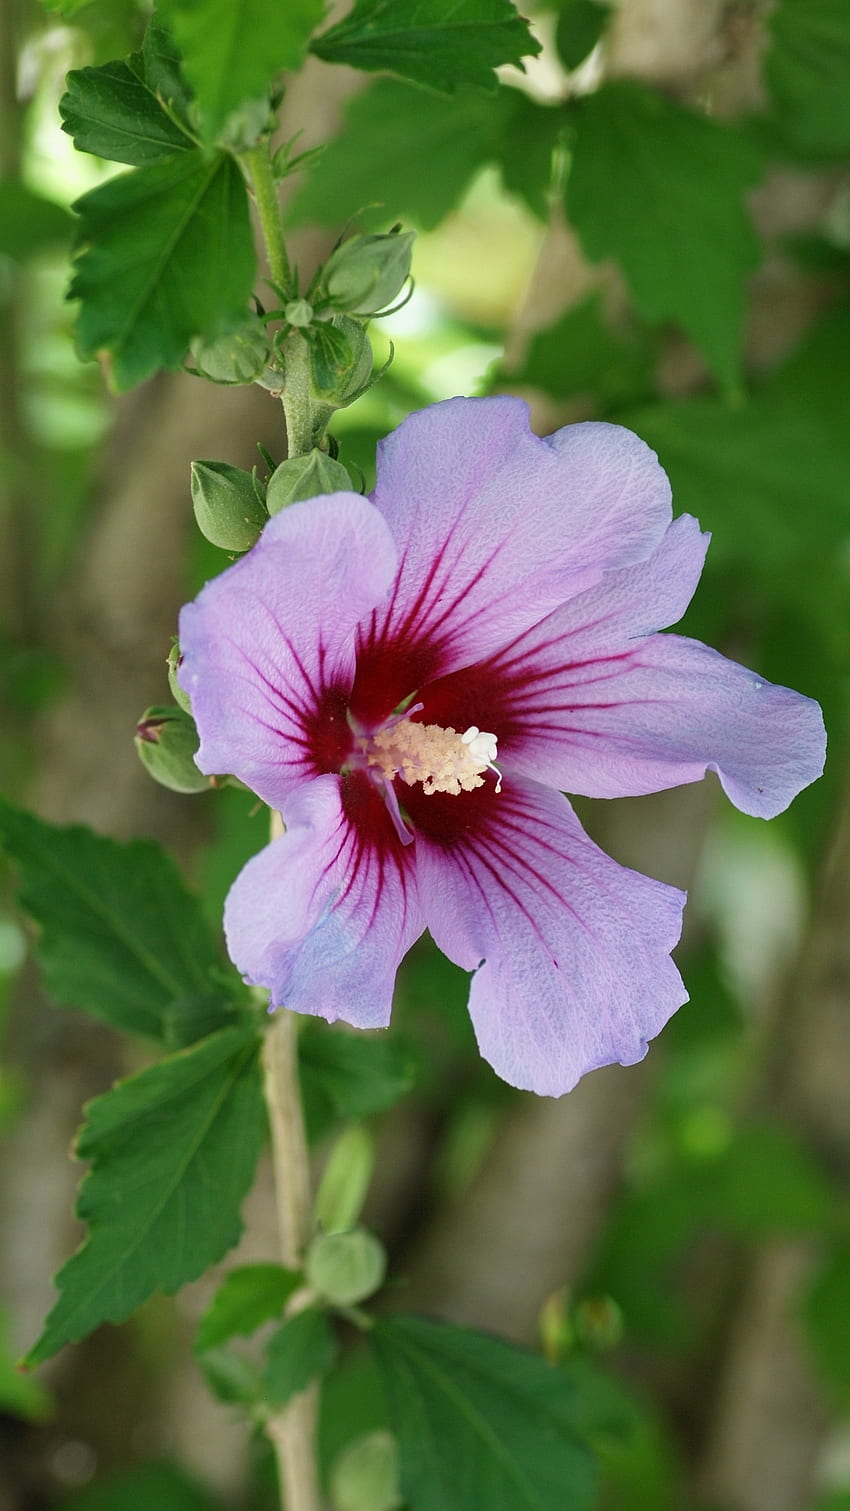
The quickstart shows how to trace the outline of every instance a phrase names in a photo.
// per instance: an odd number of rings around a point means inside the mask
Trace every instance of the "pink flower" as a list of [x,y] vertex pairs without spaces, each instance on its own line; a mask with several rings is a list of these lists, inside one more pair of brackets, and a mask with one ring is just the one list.
[[711,768],[741,810],[769,818],[822,771],[825,735],[816,703],[767,682],[695,641],[656,633],[680,618],[697,585],[708,541],[692,517],[672,521],[669,484],[653,453],[630,431],[600,422],[573,425],[544,440],[531,434],[523,402],[500,398],[451,400],[409,417],[380,447],[377,487],[371,502],[346,492],[294,505],[271,520],[255,549],[209,584],[181,615],[182,680],[202,737],[197,762],[204,772],[232,771],[284,816],[287,832],[250,861],[230,891],[225,920],[229,951],[247,980],[270,990],[272,1004],[372,1028],[388,1024],[397,965],[426,926],[448,958],[472,973],[469,1008],[482,1054],[507,1081],[545,1094],[566,1093],[588,1069],[614,1061],[634,1063],[687,995],[669,954],[679,937],[684,894],[614,863],[585,835],[561,790],[601,797],[645,793],[698,780]]

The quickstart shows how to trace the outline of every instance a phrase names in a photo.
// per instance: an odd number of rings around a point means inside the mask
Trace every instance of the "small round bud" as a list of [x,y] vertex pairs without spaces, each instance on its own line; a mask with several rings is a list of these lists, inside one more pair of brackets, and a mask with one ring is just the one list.
[[359,1217],[370,1183],[375,1158],[374,1139],[362,1124],[352,1124],[347,1127],[337,1140],[331,1152],[318,1187],[314,1208],[316,1220],[325,1233],[343,1232],[351,1229]]
[[386,234],[354,236],[337,248],[328,260],[322,275],[323,288],[334,307],[341,311],[362,316],[373,315],[389,306],[400,292],[410,273],[414,232],[392,232]]
[[382,1283],[386,1270],[386,1255],[383,1246],[377,1238],[365,1229],[358,1228],[346,1232],[319,1235],[310,1243],[306,1259],[306,1276],[308,1283],[320,1297],[335,1306],[352,1306],[366,1299],[377,1291]]
[[351,481],[345,466],[314,447],[310,453],[288,459],[280,464],[270,478],[266,493],[266,506],[270,515],[274,515],[293,502],[321,495],[351,490]]
[[178,706],[147,708],[137,726],[134,742],[139,756],[151,776],[162,785],[176,792],[193,793],[208,790],[211,784],[209,777],[200,772],[194,761],[199,743],[196,727],[190,715]]
[[191,707],[190,700],[185,690],[181,687],[177,678],[177,672],[182,659],[178,643],[176,639],[171,646],[167,660],[167,672],[169,689],[177,704],[186,714],[191,714]]
[[337,1456],[330,1471],[329,1486],[334,1511],[394,1511],[403,1504],[398,1477],[398,1454],[396,1440],[389,1431],[379,1430],[360,1437],[349,1443]]
[[312,306],[304,297],[291,301],[284,307],[284,318],[290,325],[300,328],[306,328],[312,323],[314,316],[314,311]]
[[270,355],[270,346],[263,326],[257,319],[246,322],[214,342],[194,342],[191,348],[196,367],[201,374],[213,381],[225,384],[247,384],[256,381],[264,371]]
[[215,545],[230,552],[245,552],[256,542],[269,516],[259,496],[254,476],[248,472],[224,462],[198,460],[191,463],[191,489],[195,516],[202,534]]

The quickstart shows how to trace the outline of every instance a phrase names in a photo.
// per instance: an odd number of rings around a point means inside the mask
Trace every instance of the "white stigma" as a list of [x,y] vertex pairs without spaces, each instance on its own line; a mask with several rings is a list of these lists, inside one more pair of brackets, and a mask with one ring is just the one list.
[[483,773],[491,769],[498,778],[496,792],[501,791],[501,776],[494,764],[497,757],[497,737],[472,725],[462,735],[452,728],[417,723],[404,719],[380,731],[364,743],[368,764],[377,769],[388,781],[399,775],[408,786],[421,781],[425,793],[429,795],[440,792],[457,795],[462,791],[471,791],[483,785]]

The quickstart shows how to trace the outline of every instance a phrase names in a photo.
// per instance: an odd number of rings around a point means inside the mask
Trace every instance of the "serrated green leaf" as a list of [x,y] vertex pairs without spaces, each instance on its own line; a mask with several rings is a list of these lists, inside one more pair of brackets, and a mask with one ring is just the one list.
[[510,0],[358,0],[344,19],[312,42],[310,50],[326,61],[346,64],[366,70],[388,70],[431,88],[451,93],[459,85],[473,85],[493,91],[499,86],[493,69],[505,63],[521,64],[522,57],[537,55],[541,47]]
[[237,5],[231,0],[162,0],[160,11],[170,25],[182,56],[184,73],[193,89],[205,140],[214,141],[230,113],[249,100],[265,93],[280,70],[298,68],[309,36],[322,17],[325,0],[291,0],[271,5],[265,0],[243,0]]
[[742,199],[760,176],[761,162],[749,142],[731,128],[688,111],[642,85],[618,80],[571,106],[577,134],[566,191],[568,214],[590,259],[615,258],[620,264],[640,313],[651,322],[674,320],[692,337],[721,381],[731,389],[739,383],[746,278],[759,261],[760,247]]
[[264,1323],[280,1315],[286,1302],[303,1280],[299,1273],[271,1263],[256,1263],[234,1269],[226,1277],[200,1321],[194,1344],[195,1351],[200,1353],[218,1346],[234,1336],[251,1334]]
[[[192,93],[183,74],[181,57],[168,30],[161,25],[156,12],[146,27],[140,56],[141,76],[149,88],[176,113],[182,124],[189,122]],[[134,54],[127,61],[136,70],[139,55]]]
[[186,1048],[222,1028],[244,1026],[249,1013],[237,978],[233,976],[229,980],[225,978],[204,992],[186,994],[169,1003],[163,1015],[163,1044],[168,1051]]
[[523,366],[509,374],[512,384],[534,386],[561,400],[590,391],[604,403],[622,402],[646,389],[649,381],[651,351],[649,343],[638,335],[622,338],[613,334],[603,318],[601,296],[596,292],[568,311],[552,326],[532,335]]
[[[152,88],[145,82],[141,54],[125,62],[119,61],[72,71],[67,75],[67,91],[58,104],[63,128],[72,138],[78,150],[95,154],[107,159],[138,166],[161,161],[195,147],[192,139],[165,111]],[[135,60],[138,71],[131,66]]]
[[475,173],[487,162],[495,159],[501,124],[501,96],[494,100],[477,91],[465,90],[450,98],[433,97],[411,85],[391,80],[380,80],[352,100],[343,131],[326,148],[288,210],[288,217],[295,225],[310,221],[333,226],[379,202],[382,212],[361,218],[365,224],[383,223],[398,217],[430,230],[456,205]]
[[410,1089],[413,1081],[413,1064],[405,1048],[388,1036],[374,1037],[309,1018],[302,1028],[298,1041],[299,1069],[308,1130],[311,1140],[317,1139],[339,1121],[355,1121],[388,1109]]
[[[850,299],[831,307],[827,315],[808,329],[803,339],[780,367],[772,372],[762,386],[760,396],[770,404],[784,409],[788,417],[805,410],[826,427],[836,445],[840,447],[850,463],[850,366],[845,359],[850,346]],[[801,467],[812,459],[801,460]]]
[[597,45],[605,30],[611,15],[611,8],[601,0],[566,0],[562,0],[556,31],[556,43],[558,51],[566,67],[571,70],[577,68]]
[[70,239],[74,224],[64,207],[30,189],[18,179],[0,179],[0,255],[19,261],[50,246]]
[[238,1241],[242,1229],[239,1208],[252,1182],[265,1128],[265,1113],[259,1070],[259,1038],[230,1028],[127,1079],[86,1106],[86,1122],[77,1141],[76,1155],[93,1163],[80,1189],[76,1213],[90,1228],[84,1244],[56,1277],[60,1295],[26,1363],[33,1366],[105,1322],[122,1322],[156,1290],[169,1294],[198,1277]]
[[815,560],[834,549],[846,538],[848,449],[837,442],[815,412],[757,399],[737,409],[710,399],[661,404],[617,415],[656,450],[671,480],[679,509],[697,515],[704,527],[716,531],[711,555],[715,566],[724,560],[746,560],[754,571],[768,576],[789,565],[797,572],[801,559]]
[[236,162],[228,155],[190,151],[111,180],[77,201],[82,249],[76,261],[70,296],[81,300],[77,337],[83,357],[104,353],[110,357],[113,382],[119,391],[132,387],[161,367],[178,369],[193,338],[213,339],[243,318],[253,283],[255,264],[245,184]]
[[[42,821],[0,800],[0,842],[20,869],[20,903],[40,927],[36,951],[48,991],[59,1003],[84,1010],[120,1028],[162,1039],[169,1010],[188,995],[209,993],[219,969],[218,952],[195,897],[188,891],[170,857],[158,845],[137,839],[125,845],[77,825],[65,829]],[[222,1013],[226,994],[219,991]]]
[[369,1335],[382,1370],[399,1441],[401,1489],[415,1511],[536,1511],[590,1511],[597,1501],[594,1464],[575,1427],[578,1419],[574,1387],[541,1358],[494,1337],[416,1317],[398,1316],[380,1320]]
[[[192,92],[184,78],[180,54],[168,29],[160,23],[159,16],[154,12],[146,27],[142,41],[141,72],[147,86],[178,115],[184,125],[189,119],[189,109]],[[127,59],[132,69],[136,67],[137,52]]]
[[274,1334],[267,1345],[267,1366],[264,1377],[264,1397],[272,1406],[281,1407],[295,1394],[305,1389],[313,1379],[326,1373],[332,1365],[336,1352],[336,1342],[326,1311],[316,1307],[309,1307],[288,1318]]
[[781,0],[769,17],[767,25],[771,43],[765,58],[765,76],[776,107],[778,121],[782,134],[794,147],[816,155],[844,155],[850,148],[850,7],[845,0]]
[[550,212],[553,153],[563,131],[563,114],[558,108],[537,103],[518,89],[504,88],[499,97],[503,117],[495,144],[495,155],[506,191],[521,199],[538,218],[547,222]]
[[198,1355],[198,1364],[214,1397],[222,1403],[253,1407],[261,1400],[263,1387],[261,1371],[253,1361],[226,1347],[216,1347]]
[[7,1317],[5,1308],[0,1308],[0,1410],[3,1414],[30,1422],[43,1422],[51,1416],[53,1405],[50,1395],[40,1382],[24,1374],[16,1367],[7,1345]]

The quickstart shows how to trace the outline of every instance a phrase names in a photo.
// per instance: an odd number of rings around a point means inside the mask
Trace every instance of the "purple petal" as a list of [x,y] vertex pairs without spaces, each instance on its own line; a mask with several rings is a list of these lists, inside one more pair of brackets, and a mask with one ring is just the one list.
[[209,584],[180,615],[181,685],[190,697],[201,740],[196,760],[202,772],[234,772],[273,807],[280,808],[294,786],[317,773],[316,727],[326,733],[336,720],[345,739],[344,702],[354,675],[356,623],[384,597],[396,567],[396,551],[386,525],[373,505],[351,493],[295,503],[271,519],[253,550]]
[[386,616],[377,620],[376,641],[430,649],[431,658],[417,667],[415,685],[478,658],[526,629],[559,604],[599,580],[604,571],[643,559],[655,546],[671,520],[670,486],[653,452],[639,438],[621,427],[600,423],[574,424],[544,441],[531,433],[526,403],[508,396],[483,399],[452,399],[411,416],[379,447],[378,485],[373,496],[394,534],[401,556],[400,577]]
[[269,989],[272,1004],[335,1021],[338,1017],[360,1028],[384,1027],[389,1023],[395,975],[400,960],[424,928],[411,869],[386,819],[390,845],[370,845],[343,809],[340,778],[324,775],[296,791],[287,806],[287,832],[254,857],[241,872],[226,899],[225,930],[230,956],[248,982]]
[[698,643],[678,636],[647,633],[676,619],[686,607],[698,577],[706,543],[693,519],[679,519],[649,561],[618,573],[558,611],[489,664],[480,679],[499,688],[488,697],[505,767],[571,792],[598,797],[637,795],[700,780],[709,769],[716,771],[729,798],[744,812],[768,818],[783,810],[823,769],[825,737],[818,704],[794,692],[774,685]]
[[476,971],[471,986],[470,1009],[481,1053],[508,1083],[543,1094],[558,1095],[570,1091],[585,1072],[610,1062],[633,1063],[643,1057],[650,1040],[688,996],[669,954],[679,938],[685,894],[622,867],[608,857],[585,835],[565,798],[537,784],[512,782],[486,802],[486,813],[464,842],[448,848],[417,836],[417,873],[425,919],[439,947],[457,964]]

